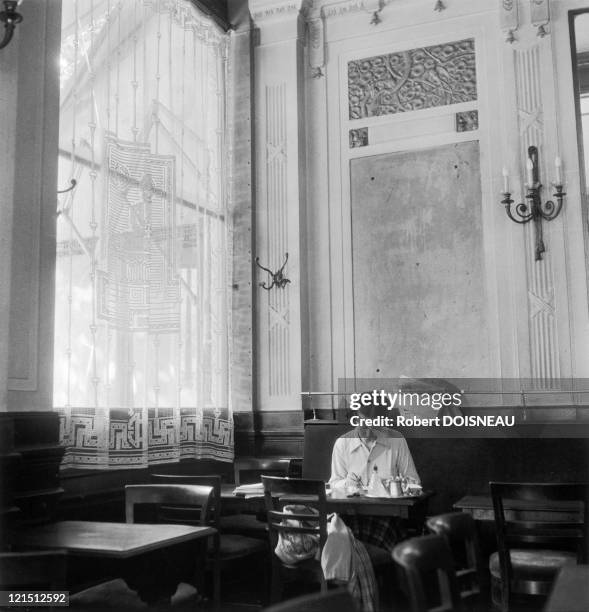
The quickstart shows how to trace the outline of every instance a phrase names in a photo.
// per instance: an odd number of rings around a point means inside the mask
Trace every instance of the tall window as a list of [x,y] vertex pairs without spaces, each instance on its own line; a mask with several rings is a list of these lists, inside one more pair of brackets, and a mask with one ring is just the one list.
[[86,467],[134,467],[191,457],[232,460],[233,434],[228,391],[228,232],[226,210],[225,94],[228,36],[186,0],[63,0],[59,167],[60,187],[75,179],[78,186],[60,196],[58,215],[56,296],[54,406],[62,415],[62,439],[67,449],[64,465]]

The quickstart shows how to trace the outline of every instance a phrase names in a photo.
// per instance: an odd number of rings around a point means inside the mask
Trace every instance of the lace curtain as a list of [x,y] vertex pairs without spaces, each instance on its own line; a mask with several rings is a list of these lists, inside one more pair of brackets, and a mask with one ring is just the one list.
[[225,89],[228,36],[185,0],[63,0],[61,70],[59,178],[61,188],[75,178],[76,188],[60,195],[57,228],[54,406],[61,416],[61,439],[66,448],[64,466],[94,468],[133,467],[188,458],[233,460],[233,429],[228,390],[229,279],[228,272],[229,231],[226,210]]

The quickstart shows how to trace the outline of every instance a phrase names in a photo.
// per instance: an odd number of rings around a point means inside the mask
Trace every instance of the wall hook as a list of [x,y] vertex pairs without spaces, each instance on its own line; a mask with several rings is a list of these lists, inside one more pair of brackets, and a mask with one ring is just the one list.
[[256,257],[256,262],[257,266],[268,273],[272,278],[272,282],[268,287],[264,281],[258,285],[266,290],[272,289],[272,287],[276,286],[283,289],[291,281],[285,277],[283,273],[285,267],[288,260],[288,253],[286,253],[284,263],[280,269],[274,273],[269,269],[263,266],[259,262],[259,257]]
[[63,190],[58,190],[57,193],[60,194],[67,193],[71,191],[77,186],[77,182],[76,179],[72,178],[70,181],[70,187],[67,188]]

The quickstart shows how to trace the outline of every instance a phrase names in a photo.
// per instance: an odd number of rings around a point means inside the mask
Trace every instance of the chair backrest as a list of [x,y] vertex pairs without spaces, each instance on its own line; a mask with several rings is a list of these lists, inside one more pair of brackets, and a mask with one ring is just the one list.
[[200,525],[205,526],[209,524],[209,508],[213,494],[213,487],[209,486],[185,484],[143,484],[139,485],[125,485],[125,499],[126,523],[135,523],[135,505],[149,505],[158,507],[165,506],[178,506],[184,508],[193,508],[196,518],[194,522]]
[[236,486],[255,483],[260,481],[262,475],[278,476],[285,477],[289,475],[290,464],[291,460],[287,458],[267,458],[241,457],[234,460],[234,479]]
[[589,487],[586,483],[517,483],[491,482],[490,486],[493,504],[499,556],[502,567],[508,571],[510,560],[509,550],[512,546],[576,551],[579,563],[587,563]]
[[[319,536],[319,550],[321,551],[327,538],[326,491],[324,481],[319,480],[297,479],[267,476],[262,477],[270,540],[273,550],[277,543],[279,534],[307,534]],[[318,514],[288,513],[283,511],[285,505],[294,505],[308,506],[315,509]],[[306,526],[297,526],[292,524],[293,521],[303,521]]]
[[304,434],[304,444],[302,474],[303,478],[307,478],[329,480],[331,473],[331,463],[333,447],[337,439],[341,436],[353,430],[349,422],[341,423],[333,421],[318,421],[317,423],[305,425]]
[[62,551],[40,551],[36,552],[0,552],[0,590],[62,590],[66,588],[66,553]]
[[326,592],[319,592],[294,598],[280,603],[264,609],[265,612],[354,612],[358,609],[355,601],[347,589],[344,588],[340,589],[333,589]]
[[433,610],[437,612],[452,612],[459,609],[460,603],[460,598],[457,585],[452,554],[446,537],[439,535],[426,535],[407,540],[397,545],[393,550],[393,559],[402,569],[407,587],[412,612],[427,612]]
[[[219,528],[221,512],[221,475],[185,475],[152,473],[150,476],[150,481],[155,484],[174,484],[197,485],[212,487],[213,491],[208,510],[208,521],[214,528]],[[160,509],[160,516],[164,522],[191,522],[191,511],[181,507],[174,507],[167,505]]]
[[427,527],[432,533],[446,537],[454,560],[456,576],[461,598],[466,598],[479,595],[481,591],[481,585],[483,578],[482,561],[475,520],[471,515],[465,512],[454,512],[431,517],[426,521]]

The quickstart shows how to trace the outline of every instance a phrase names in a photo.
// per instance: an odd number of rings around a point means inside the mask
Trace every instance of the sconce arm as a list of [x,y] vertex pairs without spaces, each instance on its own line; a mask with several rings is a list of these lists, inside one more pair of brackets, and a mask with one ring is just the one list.
[[5,10],[0,12],[0,22],[3,22],[5,28],[4,35],[0,43],[0,49],[2,49],[8,45],[13,36],[16,25],[23,20],[23,16],[16,12],[17,2],[16,0],[4,0],[4,4]]
[[556,205],[553,200],[549,200],[539,206],[539,213],[544,220],[550,221],[556,218],[560,213],[563,203],[564,196],[566,196],[566,192],[563,191],[563,185],[554,185],[556,192],[552,195],[556,200]]
[[511,198],[511,193],[504,193],[504,198],[501,202],[505,207],[506,212],[509,218],[516,223],[520,224],[524,224],[530,221],[533,217],[533,213],[529,206],[522,202],[518,203],[515,207],[516,218],[512,212],[511,207],[514,202]]

